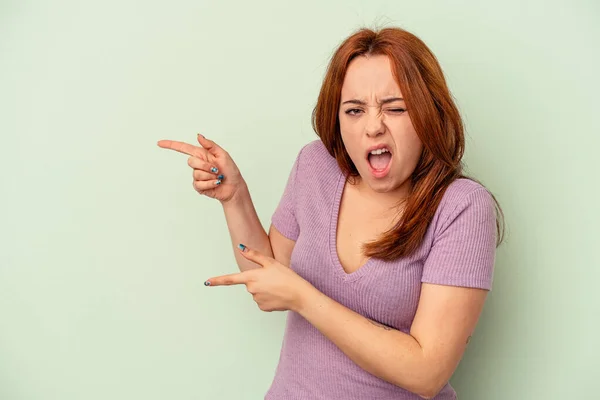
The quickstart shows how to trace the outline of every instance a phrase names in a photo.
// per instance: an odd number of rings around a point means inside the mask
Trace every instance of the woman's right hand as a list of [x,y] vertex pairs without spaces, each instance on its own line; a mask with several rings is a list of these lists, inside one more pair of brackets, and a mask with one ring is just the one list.
[[182,142],[167,140],[162,140],[158,142],[158,147],[174,150],[189,155],[188,164],[193,169],[193,187],[199,193],[218,200],[223,204],[233,199],[240,194],[245,186],[245,182],[237,166],[228,153],[214,142],[198,134],[198,141],[201,147],[196,146]]

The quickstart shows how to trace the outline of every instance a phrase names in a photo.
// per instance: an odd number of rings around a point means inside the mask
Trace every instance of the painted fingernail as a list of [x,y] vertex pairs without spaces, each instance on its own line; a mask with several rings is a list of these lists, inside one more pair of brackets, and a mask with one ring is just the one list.
[[212,167],[211,170],[211,172],[216,173],[218,172],[218,168],[214,167]]
[[217,180],[215,183],[216,185],[220,185],[221,184],[221,180]]
[[210,282],[209,281],[205,281],[204,284],[206,286],[210,286]]
[[246,246],[243,244],[239,244],[238,246],[241,251],[242,249],[242,252],[246,250]]
[[224,174],[223,176],[222,174],[218,176],[219,181],[220,180],[224,179]]

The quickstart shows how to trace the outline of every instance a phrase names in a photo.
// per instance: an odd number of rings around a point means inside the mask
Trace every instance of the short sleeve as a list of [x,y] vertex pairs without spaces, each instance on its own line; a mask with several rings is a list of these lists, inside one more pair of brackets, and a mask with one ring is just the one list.
[[424,265],[422,282],[435,284],[479,288],[491,291],[495,259],[497,235],[496,226],[496,214],[494,200],[486,188],[478,188],[463,198],[461,202],[435,230],[432,247]]
[[293,165],[286,184],[283,194],[273,215],[271,221],[274,227],[287,238],[296,241],[299,235],[299,225],[296,216],[296,184],[300,158],[302,151],[301,149]]

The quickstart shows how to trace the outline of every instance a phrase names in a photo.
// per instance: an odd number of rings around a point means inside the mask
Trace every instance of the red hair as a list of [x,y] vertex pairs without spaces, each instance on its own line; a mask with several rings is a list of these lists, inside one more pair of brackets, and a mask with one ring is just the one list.
[[[423,145],[423,152],[412,176],[412,190],[405,202],[405,209],[397,225],[374,241],[363,245],[364,256],[375,257],[389,261],[408,255],[419,247],[446,189],[455,179],[464,178],[462,160],[465,144],[462,119],[449,91],[441,68],[436,58],[424,42],[414,35],[400,28],[387,28],[376,32],[366,28],[358,31],[345,40],[335,52],[328,67],[312,117],[313,128],[331,155],[335,157],[342,171],[350,178],[360,175],[342,143],[338,116],[342,87],[348,66],[353,59],[359,56],[384,55],[390,59],[394,76],[405,100],[413,126]],[[502,242],[504,231],[502,210],[493,195],[496,207],[498,239],[497,244]]]

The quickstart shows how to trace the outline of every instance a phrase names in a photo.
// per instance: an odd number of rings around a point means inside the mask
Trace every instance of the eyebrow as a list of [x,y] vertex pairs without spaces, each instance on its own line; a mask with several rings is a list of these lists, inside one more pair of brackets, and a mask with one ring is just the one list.
[[[397,101],[404,101],[404,98],[394,97],[393,98],[389,98],[382,100],[379,104],[381,105],[391,103]],[[367,103],[361,100],[356,99],[353,99],[345,101],[341,104],[351,104],[366,105]]]

